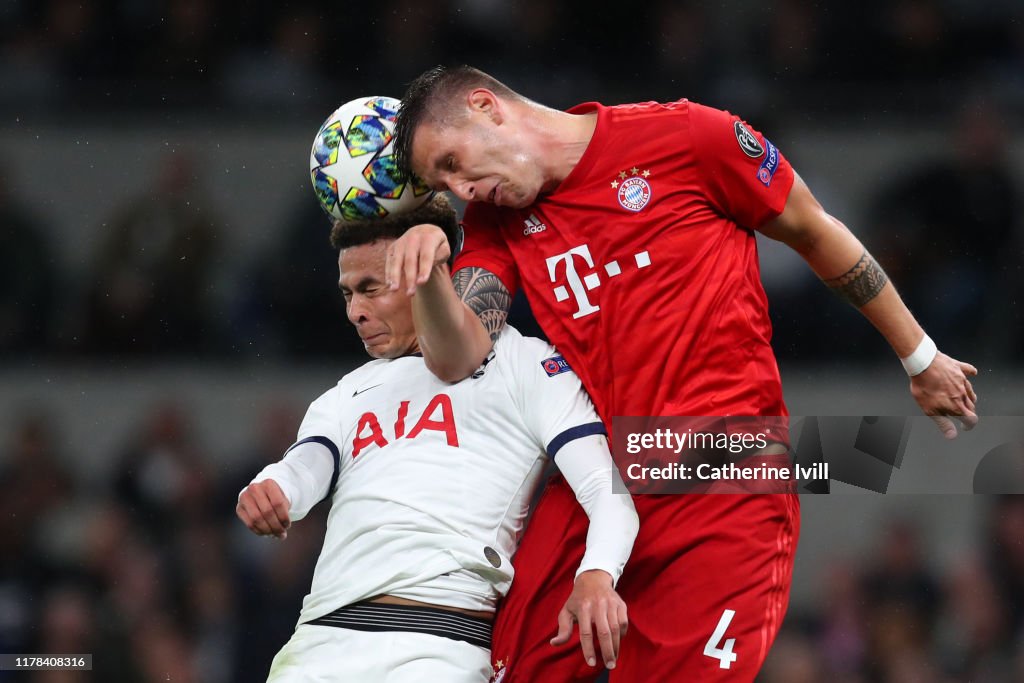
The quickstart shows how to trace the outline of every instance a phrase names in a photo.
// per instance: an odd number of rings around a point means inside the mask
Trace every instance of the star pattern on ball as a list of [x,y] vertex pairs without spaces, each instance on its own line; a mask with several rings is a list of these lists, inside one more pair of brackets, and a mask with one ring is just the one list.
[[391,147],[393,141],[394,123],[400,104],[399,100],[382,96],[373,96],[352,100],[344,104],[328,117],[315,138],[310,154],[310,178],[319,203],[332,219],[357,220],[381,217],[417,208],[434,195],[419,179],[413,178],[411,182],[401,177]]

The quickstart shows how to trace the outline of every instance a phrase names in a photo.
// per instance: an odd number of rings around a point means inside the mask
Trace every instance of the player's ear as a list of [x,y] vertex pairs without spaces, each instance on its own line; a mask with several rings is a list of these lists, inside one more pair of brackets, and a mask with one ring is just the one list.
[[501,101],[493,91],[485,88],[477,88],[469,92],[467,99],[471,112],[485,114],[493,124],[500,125],[503,121],[504,115]]

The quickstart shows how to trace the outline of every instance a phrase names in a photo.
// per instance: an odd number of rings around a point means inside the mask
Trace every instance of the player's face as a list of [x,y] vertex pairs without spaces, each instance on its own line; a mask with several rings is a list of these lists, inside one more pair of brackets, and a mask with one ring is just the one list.
[[497,123],[484,112],[470,110],[468,114],[453,121],[423,123],[417,128],[413,139],[412,166],[417,175],[434,190],[451,192],[465,201],[481,201],[514,208],[525,208],[534,202],[544,183],[541,166],[529,151],[508,120]]
[[413,322],[411,300],[403,291],[392,291],[384,282],[386,252],[393,240],[380,240],[371,244],[343,249],[339,255],[340,287],[345,299],[347,316],[356,328],[368,354],[375,358],[395,358],[419,351]]

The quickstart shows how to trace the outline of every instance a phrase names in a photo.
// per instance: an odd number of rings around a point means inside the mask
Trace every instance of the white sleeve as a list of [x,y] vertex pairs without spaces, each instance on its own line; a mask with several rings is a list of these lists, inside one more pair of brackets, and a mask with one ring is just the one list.
[[516,366],[515,379],[518,395],[517,400],[527,427],[550,457],[554,458],[562,447],[573,440],[595,434],[606,434],[605,428],[579,378],[564,359],[553,347],[536,339],[521,337],[517,332],[506,327],[506,332],[499,340],[510,353],[514,353]]
[[590,519],[585,556],[576,574],[592,569],[605,570],[616,583],[630,554],[639,525],[632,499],[629,494],[612,494],[613,479],[618,477],[607,443],[605,428],[579,378],[564,359],[553,347],[535,339],[524,338],[507,326],[496,344],[496,351],[513,354],[516,362],[515,382],[519,393],[518,402],[528,428],[558,466]]
[[340,391],[335,387],[318,398],[310,405],[299,429],[297,442],[289,448],[282,460],[267,466],[255,477],[251,483],[272,479],[280,486],[289,503],[289,516],[294,521],[301,520],[316,503],[331,495],[339,475],[341,433],[339,403]]
[[638,517],[629,493],[613,494],[613,480],[619,476],[614,465],[605,436],[592,435],[570,441],[559,450],[554,460],[590,519],[584,557],[576,573],[576,578],[584,571],[600,569],[609,573],[616,585],[630,554],[639,526]]
[[312,508],[328,494],[335,470],[334,458],[328,447],[316,441],[303,441],[291,447],[282,460],[267,466],[250,483],[256,483],[269,479],[276,481],[289,502],[289,516],[292,521],[298,521],[304,518]]

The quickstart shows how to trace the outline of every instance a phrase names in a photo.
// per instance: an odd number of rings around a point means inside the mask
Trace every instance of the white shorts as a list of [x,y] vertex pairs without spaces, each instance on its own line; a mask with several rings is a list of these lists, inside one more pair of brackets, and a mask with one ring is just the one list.
[[487,683],[492,673],[489,650],[472,644],[435,635],[397,631],[372,632],[309,624],[300,624],[291,638],[276,656],[271,666],[268,683],[421,683],[428,681],[451,683]]

